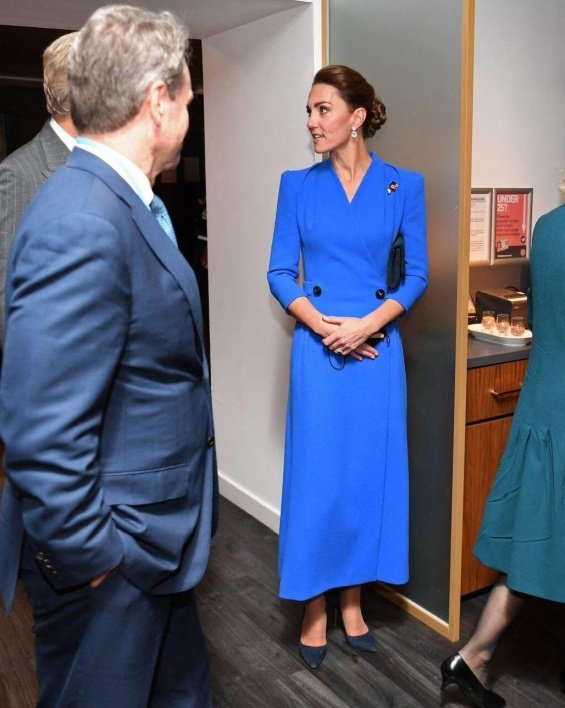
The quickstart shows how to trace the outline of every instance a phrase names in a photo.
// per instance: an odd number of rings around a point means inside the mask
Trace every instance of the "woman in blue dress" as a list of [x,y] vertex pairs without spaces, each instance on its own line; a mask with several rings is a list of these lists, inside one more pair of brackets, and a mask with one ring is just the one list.
[[[268,278],[271,291],[288,313],[297,320],[292,343],[279,549],[280,596],[306,602],[299,646],[302,657],[313,669],[320,665],[326,654],[326,591],[338,588],[345,639],[357,650],[376,651],[375,641],[363,618],[360,605],[360,585],[377,580],[398,584],[408,581],[408,474],[406,428],[406,387],[403,355],[397,320],[422,295],[427,283],[424,182],[421,175],[388,164],[366,149],[365,141],[386,122],[385,108],[370,85],[357,71],[335,64],[316,73],[307,103],[308,125],[316,154],[328,153],[330,158],[309,168],[282,174]],[[400,232],[405,240],[405,277],[393,292],[387,285],[387,265],[392,243]]]

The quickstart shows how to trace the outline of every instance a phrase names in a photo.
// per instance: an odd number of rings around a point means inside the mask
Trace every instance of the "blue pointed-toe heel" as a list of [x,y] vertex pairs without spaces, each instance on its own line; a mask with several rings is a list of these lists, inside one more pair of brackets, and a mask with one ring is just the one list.
[[346,630],[344,621],[341,612],[341,607],[340,610],[340,622],[347,644],[356,650],[372,653],[377,653],[377,645],[373,633],[369,630],[365,633],[361,635],[349,635]]
[[[301,657],[308,666],[312,669],[316,669],[320,667],[327,654],[327,644],[320,646],[312,646],[306,645],[299,641],[298,644],[299,652]],[[304,622],[306,611],[306,607],[304,607],[302,621]],[[326,613],[328,609],[328,603],[326,600]]]
[[377,653],[377,647],[375,639],[371,631],[369,631],[364,634],[356,636],[348,635],[344,628],[344,634],[348,645],[357,650],[372,653]]
[[299,642],[299,651],[300,655],[307,665],[312,669],[318,669],[327,655],[327,645],[325,645],[318,647],[307,646]]

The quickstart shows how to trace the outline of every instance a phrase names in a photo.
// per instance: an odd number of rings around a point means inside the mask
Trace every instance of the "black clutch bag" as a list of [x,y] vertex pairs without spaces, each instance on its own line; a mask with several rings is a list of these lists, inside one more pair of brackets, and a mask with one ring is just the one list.
[[400,284],[404,281],[405,275],[405,263],[404,240],[402,235],[398,234],[391,247],[387,267],[387,283],[389,290],[396,290]]

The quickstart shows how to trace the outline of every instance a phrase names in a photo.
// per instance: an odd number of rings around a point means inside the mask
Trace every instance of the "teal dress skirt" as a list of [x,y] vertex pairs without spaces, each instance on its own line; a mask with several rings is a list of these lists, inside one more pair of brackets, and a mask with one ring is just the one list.
[[[397,323],[387,325],[387,337],[378,343],[379,357],[360,361],[332,353],[311,330],[297,322],[292,340],[279,548],[280,597],[303,601],[333,588],[381,580],[398,584],[408,581],[408,470],[406,428],[406,385],[402,345]],[[396,299],[407,311],[423,292],[427,283],[424,181],[419,174],[388,165],[372,153],[372,163],[350,203],[329,159],[305,170],[282,174],[268,278],[271,291],[285,309],[298,297],[308,297],[323,315],[362,316],[377,308],[388,296]],[[399,230],[404,234],[406,253],[406,278],[397,291],[387,292],[386,269],[390,248]],[[301,260],[303,277],[299,278]]]
[[508,586],[517,591],[559,602],[565,601],[565,281],[565,205],[539,218],[534,231],[531,252],[531,305],[533,329],[532,347],[526,374],[504,453],[485,507],[482,522],[474,552],[483,564],[507,574]]

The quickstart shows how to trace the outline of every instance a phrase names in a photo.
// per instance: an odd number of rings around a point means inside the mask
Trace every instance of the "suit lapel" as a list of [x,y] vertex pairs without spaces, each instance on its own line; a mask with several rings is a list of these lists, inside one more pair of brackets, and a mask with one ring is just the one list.
[[42,174],[47,178],[61,166],[65,164],[71,153],[66,146],[56,134],[51,127],[48,120],[44,125],[39,135],[39,139],[45,160],[41,168]]
[[201,339],[203,330],[200,299],[198,288],[194,272],[178,249],[166,235],[152,214],[138,198],[135,203],[130,204],[132,208],[132,216],[146,241],[156,256],[177,281],[188,301]]
[[193,318],[199,341],[201,352],[204,353],[204,345],[202,315],[199,292],[194,272],[180,252],[165,234],[155,218],[127,182],[102,160],[96,156],[82,149],[75,149],[72,154],[67,166],[86,170],[105,182],[110,189],[122,200],[127,203],[131,210],[133,220],[152,251],[156,257],[175,279],[183,292],[189,305]]

